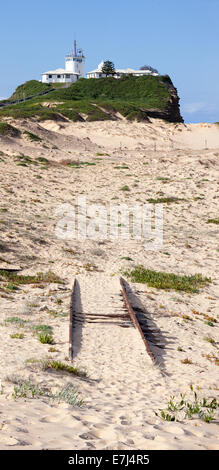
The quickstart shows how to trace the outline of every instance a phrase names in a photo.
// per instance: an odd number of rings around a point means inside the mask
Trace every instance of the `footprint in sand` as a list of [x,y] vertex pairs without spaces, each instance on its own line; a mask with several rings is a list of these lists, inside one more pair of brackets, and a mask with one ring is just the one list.
[[95,440],[96,438],[96,436],[95,436],[90,432],[86,433],[84,433],[78,436],[82,439],[87,440]]

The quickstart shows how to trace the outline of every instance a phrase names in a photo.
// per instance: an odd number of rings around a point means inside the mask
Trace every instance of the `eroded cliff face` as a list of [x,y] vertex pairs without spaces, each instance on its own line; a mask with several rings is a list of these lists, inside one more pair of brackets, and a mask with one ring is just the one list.
[[147,113],[148,117],[158,118],[163,119],[169,122],[178,122],[183,123],[184,121],[183,117],[181,116],[180,107],[180,103],[179,105],[180,100],[177,89],[174,86],[168,74],[165,78],[165,84],[167,85],[169,93],[169,97],[167,99],[167,104],[165,109],[153,108],[155,109],[145,109],[146,113]]

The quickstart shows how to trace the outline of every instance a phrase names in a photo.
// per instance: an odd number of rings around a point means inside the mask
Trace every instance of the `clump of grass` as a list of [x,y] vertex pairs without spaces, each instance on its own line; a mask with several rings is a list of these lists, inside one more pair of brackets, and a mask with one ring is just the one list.
[[96,156],[109,156],[109,154],[107,153],[102,153],[98,152],[97,151]]
[[57,348],[56,350],[55,347],[51,346],[49,349],[49,352],[54,353],[54,352],[58,352]]
[[63,402],[63,401],[73,406],[77,406],[81,407],[83,404],[83,400],[81,399],[77,389],[71,384],[69,383],[61,389],[61,391],[55,395],[55,399],[59,400],[57,401],[59,402]]
[[[192,312],[193,314],[198,316],[200,315],[204,318],[206,322],[214,323],[217,323],[217,321],[214,317],[207,315],[209,314],[199,312],[193,309]],[[207,324],[209,323],[205,323]],[[210,326],[212,326],[211,324]]]
[[161,181],[168,181],[171,180],[167,177],[156,177],[156,180]]
[[11,283],[10,283],[5,287],[8,289],[14,291],[18,290],[18,287],[15,285]]
[[14,333],[16,334],[12,334],[9,336],[13,339],[23,339],[24,338],[24,334],[20,333]]
[[47,333],[40,333],[38,336],[38,340],[43,344],[52,344],[54,343],[54,339],[53,336]]
[[160,417],[166,421],[176,421],[179,414],[181,419],[182,415],[184,419],[189,419],[198,418],[208,423],[209,423],[214,419],[215,413],[219,405],[216,398],[214,398],[209,401],[205,398],[200,399],[197,395],[197,392],[195,392],[191,384],[190,388],[193,393],[193,400],[185,400],[186,394],[180,394],[180,400],[176,401],[174,396],[171,396],[167,406],[167,410],[160,409],[160,415],[155,411],[155,415]]
[[187,364],[191,365],[192,363],[192,361],[190,359],[186,358],[185,359],[180,361],[182,362],[180,363]]
[[40,388],[39,385],[34,383],[29,380],[25,380],[19,379],[14,387],[14,391],[12,395],[13,399],[22,398],[35,398],[43,396],[48,396],[50,397],[51,395],[49,390],[45,388]]
[[52,327],[48,325],[40,324],[38,325],[34,325],[33,328],[36,333],[40,333],[42,332],[44,334],[52,334]]
[[158,289],[163,289],[167,290],[172,289],[179,291],[183,291],[193,293],[198,293],[198,287],[201,287],[211,282],[211,278],[203,278],[201,274],[197,274],[189,276],[183,275],[183,276],[170,273],[159,272],[152,270],[146,269],[141,265],[134,268],[124,272],[124,276],[125,275],[130,278],[132,282],[147,284],[148,286],[157,288]]
[[78,169],[83,167],[90,166],[94,166],[97,164],[94,162],[90,162],[77,160],[73,161],[69,160],[64,160],[61,162],[63,166],[64,165],[65,165],[72,168],[78,168]]
[[83,265],[83,268],[87,271],[89,272],[98,271],[98,270],[97,266],[92,263],[87,263]]
[[32,164],[34,163],[31,157],[27,155],[19,155],[17,156],[16,157],[16,162],[18,162],[17,166],[27,166],[28,164]]
[[49,310],[48,313],[50,315],[57,318],[58,317],[63,318],[68,316],[69,314],[69,312],[64,312],[60,313],[53,310]]
[[206,320],[208,321],[204,321],[205,324],[209,326],[214,327],[214,323],[212,321]]
[[20,326],[22,324],[26,323],[26,321],[21,319],[22,318],[16,317],[7,317],[9,318],[5,319],[5,322],[8,323],[12,323],[16,324]]
[[114,166],[114,169],[128,169],[130,168],[126,165],[121,165],[123,166]]
[[77,376],[86,377],[86,372],[76,367],[68,365],[59,361],[49,359],[45,361],[44,362],[43,366],[45,370],[48,369],[53,369],[57,371],[63,371]]
[[179,198],[171,196],[172,197],[168,197],[156,198],[158,199],[150,198],[146,200],[150,203],[156,204],[163,203],[178,203],[180,201],[185,201],[185,199],[181,198]]
[[37,160],[38,162],[48,164],[49,162],[49,160],[47,158],[43,157],[38,157]]
[[219,216],[218,218],[212,219],[208,219],[207,222],[209,225],[210,223],[219,225]]
[[212,344],[215,344],[215,340],[213,338],[209,337],[204,337],[203,339],[208,342]]
[[120,189],[123,191],[127,191],[125,192],[130,191],[130,189],[127,185],[122,186]]
[[215,364],[215,365],[219,366],[219,356],[216,356],[214,353],[210,354],[204,354],[203,352],[202,356],[207,358],[210,362]]
[[22,132],[24,133],[23,134],[27,136],[30,140],[34,142],[38,141],[42,141],[42,139],[33,133],[30,132],[26,130]]

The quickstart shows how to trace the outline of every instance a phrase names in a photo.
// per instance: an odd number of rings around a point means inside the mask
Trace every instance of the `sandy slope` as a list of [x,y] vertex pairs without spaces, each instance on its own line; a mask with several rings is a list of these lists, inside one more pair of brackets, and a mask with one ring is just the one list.
[[[18,139],[1,138],[1,218],[0,267],[21,266],[23,275],[52,270],[65,281],[64,285],[51,284],[42,286],[24,285],[17,291],[1,291],[0,360],[0,376],[2,384],[0,424],[0,448],[5,449],[195,449],[218,449],[218,419],[209,424],[197,419],[165,422],[154,414],[161,408],[165,408],[171,395],[179,397],[182,392],[191,397],[190,384],[197,388],[199,396],[211,399],[218,396],[218,368],[212,358],[218,356],[218,322],[213,327],[205,323],[206,315],[218,319],[218,264],[219,246],[217,225],[206,223],[208,219],[218,217],[219,128],[215,125],[174,125],[155,120],[148,124],[117,122],[73,123],[59,124],[47,121],[42,125],[33,120],[13,123],[18,127],[35,133],[42,138],[42,142],[32,143],[25,137]],[[64,361],[68,353],[68,318],[62,314],[68,314],[71,288],[76,275],[81,286],[81,311],[107,314],[122,310],[119,281],[120,271],[136,265],[141,264],[151,269],[182,274],[200,273],[212,279],[212,283],[200,290],[199,294],[160,290],[130,283],[133,302],[146,309],[148,323],[154,332],[156,341],[164,345],[164,350],[151,344],[157,365],[153,364],[147,355],[136,330],[111,324],[87,324],[74,331],[74,364],[87,370],[87,379],[76,378],[62,372],[43,371],[36,365],[26,362],[29,358],[42,359],[47,356]],[[174,196],[184,199],[164,206],[164,245],[157,253],[144,248],[143,240],[62,240],[57,238],[55,228],[60,216],[56,215],[56,209],[62,202],[77,207],[77,197],[86,196],[88,203],[104,203],[107,208],[110,203],[146,203],[148,198]],[[84,401],[82,408],[42,397],[33,399],[12,399],[14,376],[28,379],[50,389],[54,394],[68,383],[74,384]],[[56,352],[49,352],[50,344],[40,344],[31,326],[38,324],[50,325],[53,329]],[[19,166],[17,156],[21,154],[30,156],[33,161],[40,157],[46,158],[52,163],[46,169],[44,164]],[[62,164],[66,160],[89,162],[96,164],[75,169]],[[13,315],[27,321],[21,327],[3,321]],[[11,333],[23,332],[23,339],[10,338]],[[120,190],[126,184],[131,191]],[[181,363],[186,357],[192,364]],[[204,338],[212,338],[216,343],[211,343]]]

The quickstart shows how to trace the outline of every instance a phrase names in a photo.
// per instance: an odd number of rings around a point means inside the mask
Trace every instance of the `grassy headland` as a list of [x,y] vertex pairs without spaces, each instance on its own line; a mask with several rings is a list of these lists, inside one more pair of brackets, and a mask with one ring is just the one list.
[[[115,119],[118,112],[129,120],[134,120],[143,121],[148,119],[148,116],[156,117],[160,117],[169,121],[176,122],[182,121],[179,109],[179,100],[177,92],[168,76],[148,76],[140,77],[126,76],[118,80],[112,77],[97,79],[81,79],[67,88],[59,87],[52,91],[55,86],[45,84],[32,80],[18,87],[13,94],[10,100],[26,98],[33,95],[52,90],[48,94],[36,97],[23,102],[0,109],[0,116],[10,116],[14,118],[25,118],[36,116],[41,120],[48,119],[61,119],[61,115],[73,121],[86,120],[91,121],[96,120]],[[56,103],[50,107],[46,107],[44,104],[45,100]]]

